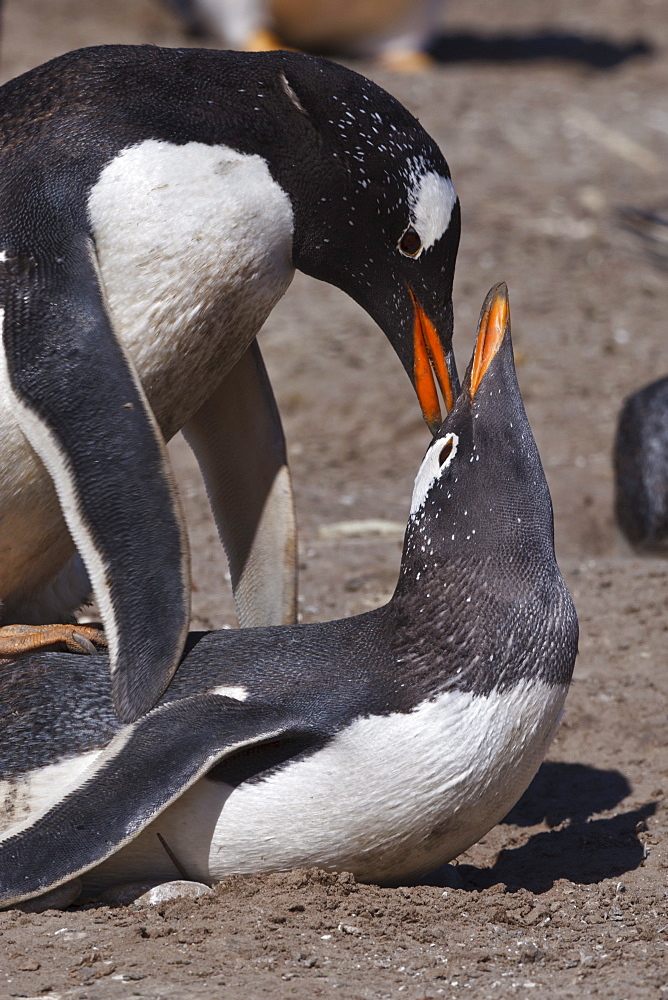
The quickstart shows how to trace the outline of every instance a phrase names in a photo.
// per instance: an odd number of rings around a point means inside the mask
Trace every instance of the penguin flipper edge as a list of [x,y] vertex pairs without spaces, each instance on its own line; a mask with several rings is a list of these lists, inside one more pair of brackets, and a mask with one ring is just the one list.
[[291,480],[280,416],[258,344],[256,339],[216,390],[184,427],[184,434],[200,465],[219,533],[227,555],[240,626],[245,627],[292,624],[296,621],[297,589],[297,536]]
[[166,704],[119,731],[90,768],[84,770],[58,803],[32,817],[27,823],[9,830],[0,840],[0,907],[6,907],[45,892],[95,867],[129,842],[217,762],[242,748],[278,738],[304,734],[304,726],[295,725],[283,710],[255,703],[241,703],[221,695],[204,693]]
[[4,351],[0,353],[0,378],[22,431],[53,480],[67,525],[86,567],[100,610],[109,645],[114,704],[121,719],[128,721],[151,708],[167,685],[181,656],[189,622],[189,566],[185,527],[162,438],[132,364],[115,336],[108,317],[92,242],[85,233],[63,238],[56,254],[6,256],[2,263],[2,336]]

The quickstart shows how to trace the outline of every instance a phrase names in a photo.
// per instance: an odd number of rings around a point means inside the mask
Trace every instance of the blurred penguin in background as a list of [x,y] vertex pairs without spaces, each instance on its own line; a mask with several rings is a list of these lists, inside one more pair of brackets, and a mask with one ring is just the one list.
[[626,539],[639,551],[668,555],[668,375],[642,388],[626,399],[620,413],[613,453],[615,477],[615,510],[617,522]]
[[[619,414],[613,452],[615,487],[615,514],[617,523],[625,538],[637,552],[668,556],[668,376],[664,376],[636,391],[625,400]],[[668,206],[665,202],[654,208],[624,207],[618,210],[618,224],[633,238],[635,245],[656,268],[663,271],[668,270]]]
[[229,46],[240,50],[255,51],[291,47],[313,52],[357,56],[372,56],[388,68],[410,72],[423,70],[432,63],[427,47],[438,31],[443,0],[166,0],[193,32],[211,34]]

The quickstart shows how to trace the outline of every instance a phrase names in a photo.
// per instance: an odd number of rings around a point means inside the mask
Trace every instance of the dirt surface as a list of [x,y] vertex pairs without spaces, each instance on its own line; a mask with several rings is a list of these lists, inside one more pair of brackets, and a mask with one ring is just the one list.
[[[594,996],[610,999],[668,997],[667,712],[668,562],[634,557],[618,540],[613,526],[610,453],[616,415],[624,395],[668,370],[667,280],[615,222],[619,205],[650,207],[668,203],[668,24],[661,0],[606,0],[539,5],[529,0],[451,0],[439,53],[452,58],[420,78],[399,77],[358,65],[401,99],[441,143],[463,204],[463,237],[455,286],[456,336],[460,360],[467,359],[482,298],[492,282],[509,283],[521,385],[554,497],[558,556],[580,613],[581,648],[564,724],[538,777],[507,820],[458,860],[464,888],[359,886],[350,877],[311,872],[229,879],[206,898],[159,905],[0,914],[0,996],[103,998],[124,997],[435,997]],[[400,537],[326,538],[328,525],[375,518],[404,523],[414,476],[427,439],[410,386],[384,337],[354,304],[330,287],[300,277],[268,321],[262,340],[288,435],[300,523],[302,616],[305,621],[348,615],[382,603],[393,589],[400,557]],[[173,18],[151,0],[5,0],[2,74],[5,79],[69,48],[99,42],[187,43]],[[226,570],[194,465],[182,441],[171,448],[185,496],[194,560],[196,627],[235,623]]]

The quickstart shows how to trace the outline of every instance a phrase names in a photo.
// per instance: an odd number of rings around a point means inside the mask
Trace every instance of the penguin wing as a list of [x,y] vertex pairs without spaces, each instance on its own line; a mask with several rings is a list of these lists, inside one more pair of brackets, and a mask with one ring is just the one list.
[[91,767],[65,789],[61,800],[0,837],[0,905],[5,907],[47,891],[97,865],[123,847],[217,762],[242,748],[280,737],[310,736],[304,725],[296,725],[284,710],[256,703],[242,703],[218,694],[202,694],[169,703],[119,731]]
[[258,344],[255,339],[250,347],[217,389],[184,428],[184,435],[197,457],[205,482],[220,536],[227,554],[240,626],[244,627],[289,624],[296,622],[297,552],[295,516],[292,489],[280,416]]
[[93,246],[86,234],[73,234],[46,257],[6,256],[2,263],[3,320],[0,377],[21,429],[53,480],[67,525],[86,567],[98,603],[109,644],[115,708],[126,722],[154,706],[178,664],[189,623],[189,570],[185,528],[161,434],[130,360],[114,335],[107,313]]

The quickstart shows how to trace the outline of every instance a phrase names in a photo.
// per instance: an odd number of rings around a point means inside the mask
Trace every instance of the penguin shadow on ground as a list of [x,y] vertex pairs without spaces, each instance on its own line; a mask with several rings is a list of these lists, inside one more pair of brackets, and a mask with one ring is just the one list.
[[642,37],[619,42],[599,36],[547,30],[530,33],[506,33],[483,35],[472,32],[445,32],[434,39],[429,46],[428,52],[436,61],[444,63],[471,62],[490,62],[523,63],[549,60],[572,63],[600,70],[613,69],[630,59],[652,55],[655,51],[654,46]]
[[[615,808],[632,790],[623,774],[614,770],[604,770],[575,763],[548,762],[543,764],[527,791],[501,823],[529,827],[544,823],[549,829],[535,833],[523,846],[501,849],[491,869],[462,864],[456,869],[465,889],[480,890],[502,882],[510,891],[523,888],[535,893],[547,892],[558,879],[565,879],[576,884],[594,884],[637,868],[646,854],[637,834],[644,829],[647,819],[655,813],[657,802],[652,802],[612,817],[592,819],[595,814]],[[425,884],[439,884],[437,872],[425,880]]]

